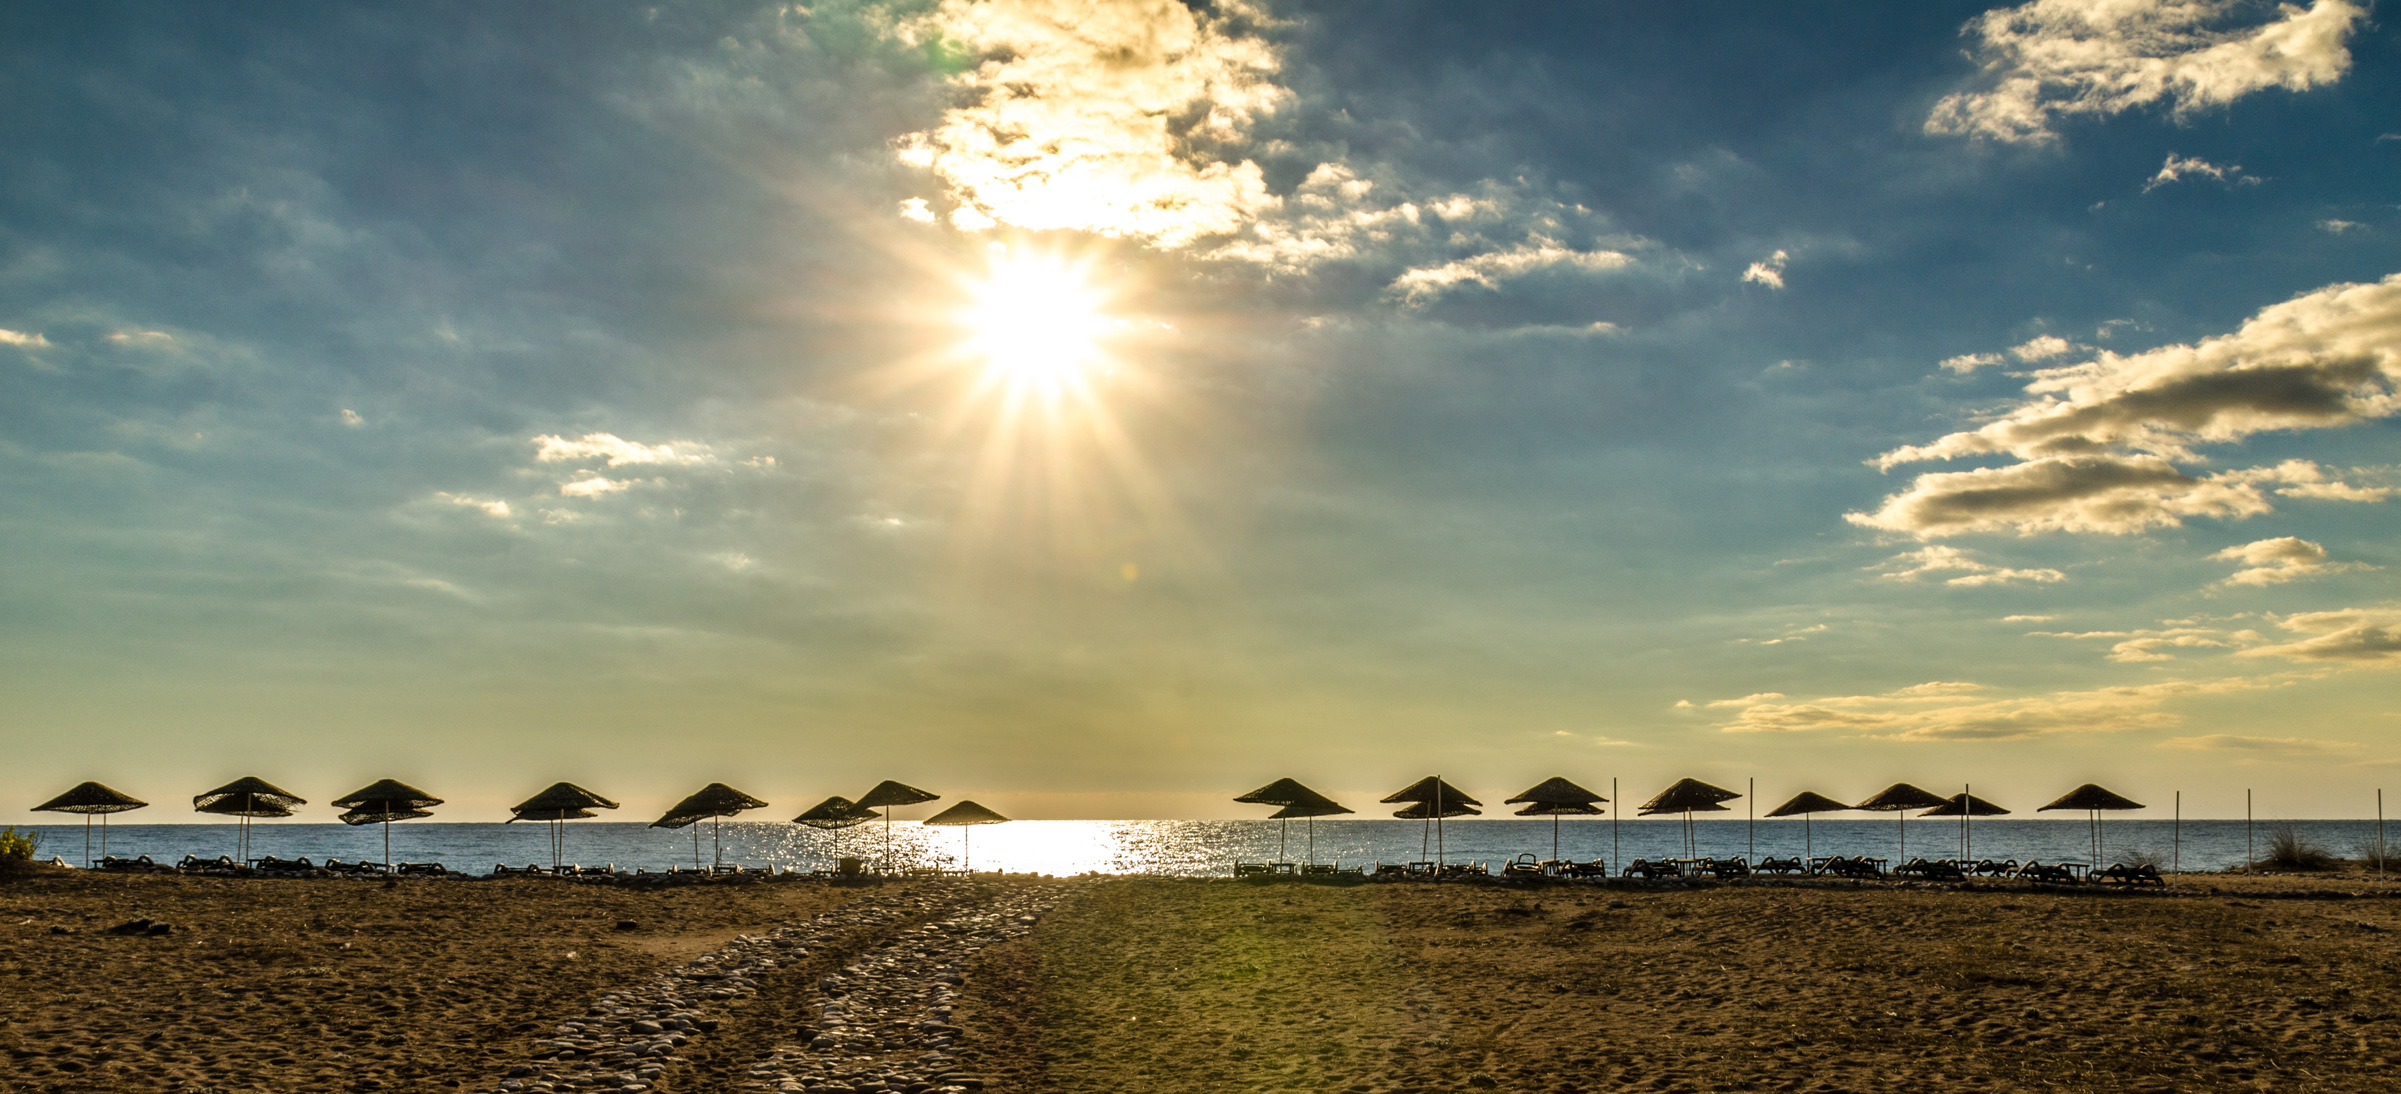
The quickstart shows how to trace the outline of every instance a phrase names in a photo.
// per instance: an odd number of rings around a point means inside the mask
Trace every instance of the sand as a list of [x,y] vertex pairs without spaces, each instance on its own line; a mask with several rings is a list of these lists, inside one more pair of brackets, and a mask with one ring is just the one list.
[[[2358,881],[2186,880],[2167,895],[1940,889],[1713,887],[1683,889],[1088,879],[1054,883],[1059,901],[1031,936],[992,947],[973,962],[958,1011],[960,1066],[995,1094],[1062,1092],[1783,1091],[2364,1091],[2389,1089],[2401,995],[2401,901],[2348,895],[2374,888]],[[402,883],[70,877],[0,881],[0,1091],[483,1091],[600,996],[750,932],[800,921],[877,890],[808,882],[630,890],[547,881]],[[807,1021],[816,978],[888,940],[894,927],[845,935],[714,1011],[723,1025],[679,1051],[654,1086],[660,1092],[764,1090],[747,1072]],[[136,916],[172,924],[161,938],[101,933]]]

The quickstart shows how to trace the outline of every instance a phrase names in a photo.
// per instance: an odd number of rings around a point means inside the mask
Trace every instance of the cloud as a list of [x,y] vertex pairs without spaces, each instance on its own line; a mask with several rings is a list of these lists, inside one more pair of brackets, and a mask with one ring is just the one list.
[[41,333],[25,333],[0,327],[0,344],[25,348],[47,348],[50,344]]
[[2015,569],[1997,566],[1974,559],[1968,552],[1955,548],[1937,545],[1898,555],[1881,565],[1902,568],[1888,569],[1882,576],[1890,580],[1913,581],[1930,574],[1955,573],[1960,574],[1944,581],[1947,586],[1974,587],[2006,584],[2011,582],[2052,583],[2066,580],[2066,574],[2054,569]]
[[111,343],[124,346],[156,347],[160,348],[173,346],[177,341],[174,335],[164,331],[136,329],[114,331],[106,336],[105,340]]
[[558,488],[560,494],[567,496],[595,499],[628,489],[634,484],[630,481],[609,479],[595,474],[583,479],[561,483]]
[[2001,618],[2003,623],[2032,623],[2049,622],[2057,617],[2044,614],[2014,614]]
[[2280,4],[2272,21],[2249,26],[2234,25],[2234,17],[2255,6],[2222,0],[2038,0],[2017,7],[1987,12],[1962,28],[1982,65],[1981,89],[1947,95],[1937,103],[1923,126],[1926,133],[2032,143],[2053,140],[2056,120],[2074,115],[2108,116],[2132,109],[2164,104],[2180,120],[2268,88],[2303,90],[2339,80],[2351,64],[2345,41],[2368,12],[2353,0],[2317,0],[2308,7]]
[[2157,173],[2143,185],[2142,192],[2148,193],[2157,188],[2190,177],[2207,177],[2229,186],[2259,184],[2257,177],[2244,174],[2240,164],[2220,166],[2197,157],[2182,157],[2170,152]]
[[1875,695],[1840,696],[1793,703],[1740,701],[1734,718],[1720,727],[1726,733],[1838,732],[1846,735],[1908,741],[2011,740],[2067,733],[2108,733],[2169,727],[2180,723],[2180,716],[2159,708],[2176,698],[2251,689],[2266,686],[2244,678],[2212,681],[2168,681],[2145,685],[2062,692],[2013,698],[1988,698],[1980,685],[1963,682],[1932,682]]
[[2197,444],[2234,442],[2264,431],[2340,427],[2401,412],[2401,274],[2378,282],[2329,286],[2264,309],[2232,334],[2122,357],[2105,351],[2090,362],[2034,372],[2026,400],[1982,427],[1884,453],[1872,462],[1883,469],[1906,463],[2005,453],[2024,462],[2005,467],[1922,475],[1873,514],[1849,514],[1854,523],[1925,536],[1979,530],[2132,532],[2194,516],[2240,517],[2270,511],[2260,485],[2282,481],[2284,496],[2375,501],[2392,492],[2342,483],[2308,460],[2200,477],[2180,471],[2170,460],[2195,460]]
[[1778,249],[1768,259],[1751,263],[1742,276],[1742,282],[1763,284],[1771,289],[1780,290],[1786,286],[1782,274],[1789,256],[1785,250]]
[[2122,663],[2142,663],[2175,660],[2175,655],[2164,651],[2175,649],[2229,649],[2245,643],[2262,640],[2257,632],[2248,630],[2230,631],[2198,626],[2171,626],[2167,628],[2125,631],[2063,632],[2030,632],[2033,636],[2088,640],[2117,640],[2111,649],[2110,660]]
[[893,33],[912,44],[970,51],[982,60],[952,79],[964,102],[946,112],[937,126],[899,139],[902,161],[930,170],[945,183],[960,227],[996,224],[1035,230],[1071,229],[1179,248],[1203,237],[1233,234],[1280,205],[1258,164],[1237,151],[1258,119],[1290,104],[1292,94],[1273,80],[1281,62],[1269,43],[1237,28],[1255,15],[1237,0],[1212,5],[1206,14],[1173,0],[1141,0],[1101,5],[1055,0],[944,1],[931,12],[899,23]]
[[2010,355],[2022,362],[2031,362],[2050,359],[2068,354],[2076,348],[2073,343],[2058,335],[2043,335],[2011,348]]
[[2001,363],[2005,358],[2000,353],[1975,353],[1959,355],[1942,360],[1938,363],[1941,368],[1965,375],[1973,372],[1978,368]]
[[342,408],[339,412],[340,421],[347,427],[357,428],[365,426],[365,419],[351,408]]
[[2214,560],[2241,562],[2247,566],[2218,584],[2228,586],[2277,584],[2324,574],[2375,568],[2361,563],[2333,563],[2328,561],[2328,553],[2320,544],[2290,536],[2262,540],[2226,549],[2209,556]]
[[2366,227],[2364,223],[2340,219],[2328,218],[2316,222],[2316,227],[2330,234],[2340,235],[2350,231],[2362,229]]
[[2338,755],[2362,751],[2367,747],[2360,743],[2306,738],[2251,736],[2219,733],[2189,737],[2172,738],[2159,742],[2158,747],[2164,749],[2305,757]]
[[600,459],[610,468],[631,464],[702,464],[714,462],[715,457],[709,453],[706,446],[683,443],[681,453],[672,445],[646,445],[621,439],[613,434],[592,433],[575,440],[568,440],[556,435],[541,435],[532,439],[537,448],[536,459],[540,462],[573,462]]
[[2263,646],[2242,651],[2241,656],[2282,658],[2305,661],[2344,661],[2401,663],[2401,608],[2384,607],[2380,608],[2357,608],[2295,614],[2278,619],[2280,628],[2310,637],[2291,643]]
[[1412,305],[1420,305],[1466,284],[1490,289],[1498,287],[1500,281],[1543,270],[1562,269],[1590,271],[1616,270],[1632,263],[1631,256],[1615,250],[1580,251],[1563,247],[1553,240],[1536,235],[1532,241],[1503,251],[1488,252],[1430,267],[1409,269],[1391,283],[1388,291]]
[[435,497],[461,507],[473,509],[496,518],[508,518],[512,511],[510,505],[504,500],[479,498],[447,492],[437,492]]

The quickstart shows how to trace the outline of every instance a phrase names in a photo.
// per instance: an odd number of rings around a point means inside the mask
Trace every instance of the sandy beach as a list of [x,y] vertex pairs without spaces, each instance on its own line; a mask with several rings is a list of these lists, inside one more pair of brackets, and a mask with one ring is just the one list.
[[[2388,1089],[2401,984],[2393,962],[2401,905],[2357,878],[2183,878],[2167,893],[1725,885],[1693,888],[1235,882],[1230,880],[1041,879],[838,887],[825,882],[715,883],[651,891],[550,881],[293,882],[86,876],[15,879],[0,885],[0,1091],[491,1091],[557,1074],[556,1089],[609,1089],[607,1053],[585,1046],[586,1070],[559,1062],[560,1027],[648,977],[781,927],[795,945],[782,965],[725,998],[694,1000],[690,1042],[660,1049],[640,1086],[662,1092],[870,1088],[900,1080],[896,1068],[927,1056],[913,1024],[880,1046],[810,1049],[810,1037],[841,1031],[826,1008],[828,976],[882,963],[911,981],[914,937],[942,937],[983,903],[1031,900],[1048,910],[961,964],[955,1009],[929,1025],[940,1063],[918,1065],[920,1091],[2366,1091]],[[851,1071],[896,1077],[843,1080],[762,1062],[852,1060]],[[108,932],[137,919],[168,924],[164,934]]]

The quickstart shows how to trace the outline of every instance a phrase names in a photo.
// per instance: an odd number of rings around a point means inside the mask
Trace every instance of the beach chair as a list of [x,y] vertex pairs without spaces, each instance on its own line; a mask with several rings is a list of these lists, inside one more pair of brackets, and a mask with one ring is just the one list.
[[1503,865],[1502,871],[1503,877],[1534,877],[1547,875],[1550,864],[1539,861],[1533,853],[1522,853]]
[[1979,861],[1968,871],[1972,876],[1989,877],[2002,877],[2013,876],[2021,866],[2016,859],[2012,858],[2004,861],[1997,861],[1988,859]]
[[1771,856],[1765,856],[1752,868],[1759,873],[1771,873],[1786,875],[1806,872],[1807,868],[1799,856],[1791,856],[1781,859]]
[[1268,876],[1274,873],[1271,863],[1247,863],[1238,861],[1234,865],[1234,876],[1238,878],[1245,877]]
[[255,860],[255,868],[261,871],[281,873],[313,871],[315,868],[306,857],[293,860],[286,860],[270,855]]
[[489,877],[501,878],[538,876],[546,872],[537,865],[530,864],[522,869],[496,863]]
[[2157,871],[2155,867],[2147,864],[2135,864],[2117,863],[2091,875],[2092,879],[2107,883],[2115,883],[2127,885],[2166,885],[2165,880]]
[[2018,869],[2017,876],[2022,879],[2044,883],[2075,884],[2081,882],[2084,871],[2089,868],[2086,864],[2065,862],[2046,864],[2039,861],[2029,861]]
[[1918,858],[1894,869],[1893,875],[1897,877],[1910,877],[1928,880],[1964,880],[1965,875],[1956,863],[1949,860],[1930,860]]
[[400,876],[427,876],[434,877],[447,876],[448,872],[442,863],[434,862],[404,862],[396,865],[394,872]]
[[1337,864],[1308,864],[1303,867],[1302,875],[1315,877],[1336,875],[1339,871]]
[[1885,877],[1885,860],[1860,856],[1847,857],[1836,856],[1827,860],[1821,872],[1842,878],[1854,880],[1875,880]]
[[1703,860],[1700,872],[1706,875],[1724,879],[1732,879],[1750,876],[1752,870],[1747,861],[1739,857],[1711,858]]
[[1610,875],[1605,859],[1597,858],[1588,862],[1579,863],[1570,861],[1564,864],[1566,876],[1574,878],[1605,878]]
[[1374,865],[1372,876],[1381,877],[1406,877],[1409,871],[1405,865],[1398,863],[1384,863],[1379,860]]
[[1675,862],[1665,860],[1653,862],[1638,858],[1624,868],[1621,876],[1632,877],[1641,877],[1647,879],[1683,877],[1683,871]]
[[1479,861],[1462,863],[1445,863],[1440,866],[1436,876],[1442,877],[1491,876],[1487,863]]

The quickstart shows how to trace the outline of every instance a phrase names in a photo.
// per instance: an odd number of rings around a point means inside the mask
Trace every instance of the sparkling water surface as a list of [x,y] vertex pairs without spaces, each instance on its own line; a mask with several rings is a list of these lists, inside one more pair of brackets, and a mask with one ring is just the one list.
[[[1234,861],[1330,862],[1346,867],[1434,859],[1500,864],[1519,854],[1553,857],[1553,823],[1547,820],[1477,819],[1444,824],[1439,845],[1419,821],[1321,820],[1313,826],[1266,821],[1021,821],[959,829],[895,819],[889,831],[892,864],[1064,875],[1089,874],[1230,875]],[[673,832],[625,822],[586,821],[563,824],[566,862],[655,871],[713,861],[804,870],[831,868],[842,856],[885,862],[886,830],[879,822],[830,833],[789,824],[732,821]],[[1901,824],[1888,818],[1839,820],[1695,821],[1691,832],[1701,855],[1868,855],[1903,862]],[[440,861],[452,869],[484,874],[497,864],[549,864],[548,825],[414,821],[389,826],[393,861]],[[2135,850],[2186,870],[2223,869],[2245,862],[2246,825],[2240,821],[2105,820],[2105,862]],[[1558,824],[1559,856],[1582,861],[1605,858],[1613,871],[1634,858],[1680,857],[1685,847],[1682,821],[1581,819]],[[1976,858],[2087,862],[2092,859],[2089,825],[2082,820],[1981,820],[1972,829]],[[251,854],[291,858],[383,859],[383,828],[264,821],[251,827]],[[235,855],[237,833],[233,825],[148,825],[117,823],[107,830],[108,853],[172,863],[189,854],[210,858]],[[2376,836],[2374,821],[2289,822],[2308,840],[2340,856],[2359,857]],[[1957,858],[1961,836],[1956,820],[1922,819],[1906,825],[1907,857]],[[86,829],[79,825],[37,825],[41,856],[83,862]],[[2251,826],[2251,843],[2263,855],[2273,823]],[[91,827],[93,856],[100,854],[99,826]]]

